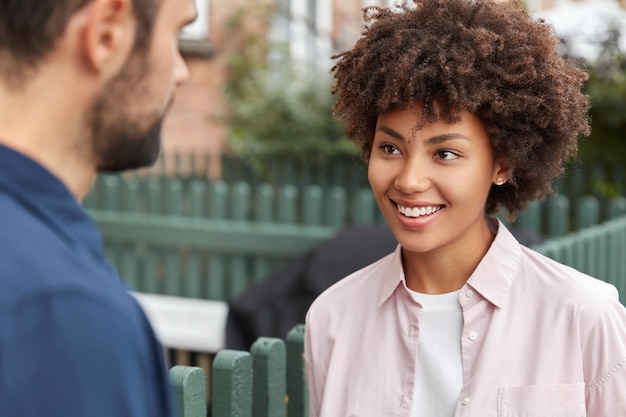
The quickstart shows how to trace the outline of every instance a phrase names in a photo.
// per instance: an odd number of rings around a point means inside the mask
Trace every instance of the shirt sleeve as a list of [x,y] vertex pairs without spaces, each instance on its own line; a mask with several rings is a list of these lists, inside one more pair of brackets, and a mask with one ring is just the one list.
[[603,303],[598,302],[602,307],[600,316],[591,315],[594,319],[585,333],[587,339],[582,341],[584,360],[585,378],[588,382],[586,388],[587,416],[603,417],[626,416],[626,309],[618,300],[616,291],[613,291],[612,297]]
[[38,416],[57,417],[172,417],[173,413],[165,366],[162,360],[162,352],[147,321],[136,306],[120,306],[100,298],[74,294],[57,297],[41,297],[13,308],[6,314],[0,314],[0,401],[2,413],[14,417]]

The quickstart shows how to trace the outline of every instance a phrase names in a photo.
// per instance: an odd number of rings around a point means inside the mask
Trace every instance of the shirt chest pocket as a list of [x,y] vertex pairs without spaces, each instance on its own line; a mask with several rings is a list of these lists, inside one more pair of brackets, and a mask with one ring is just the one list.
[[586,417],[584,383],[578,384],[538,385],[502,388],[498,389],[498,417]]

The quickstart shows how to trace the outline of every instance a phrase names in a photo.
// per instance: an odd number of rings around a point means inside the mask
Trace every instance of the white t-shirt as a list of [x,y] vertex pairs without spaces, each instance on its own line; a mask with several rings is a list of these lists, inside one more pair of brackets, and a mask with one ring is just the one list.
[[422,306],[422,311],[419,318],[419,339],[415,372],[415,383],[411,413],[411,417],[453,417],[463,385],[461,338],[463,323],[463,316],[459,298],[460,291],[444,294],[435,295],[419,293],[409,290],[410,296]]

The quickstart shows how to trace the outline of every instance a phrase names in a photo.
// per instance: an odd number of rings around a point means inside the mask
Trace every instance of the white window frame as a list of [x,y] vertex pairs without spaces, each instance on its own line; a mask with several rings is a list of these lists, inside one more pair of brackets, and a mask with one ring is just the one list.
[[185,53],[200,55],[209,55],[213,52],[209,41],[210,35],[209,17],[210,9],[210,0],[194,0],[198,16],[195,21],[183,28],[179,36],[179,46],[182,52]]
[[279,4],[279,9],[273,23],[270,33],[270,39],[273,43],[286,45],[284,51],[270,51],[270,61],[277,67],[276,71],[280,72],[280,65],[295,65],[300,70],[308,71],[315,70],[327,73],[331,68],[332,42],[333,13],[332,0],[292,0],[288,1],[282,0],[284,2]]

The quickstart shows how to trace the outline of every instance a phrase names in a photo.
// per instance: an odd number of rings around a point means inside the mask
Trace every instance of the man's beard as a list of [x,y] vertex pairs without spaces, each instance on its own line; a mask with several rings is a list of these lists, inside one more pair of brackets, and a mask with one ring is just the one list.
[[144,57],[139,55],[131,57],[120,74],[110,81],[101,94],[94,101],[87,121],[91,136],[90,151],[96,167],[98,171],[119,171],[139,168],[152,165],[159,156],[161,145],[161,134],[163,119],[171,103],[163,111],[142,112],[142,108],[149,108],[153,98],[149,83],[145,80],[149,79],[149,74],[142,72],[147,66]]

